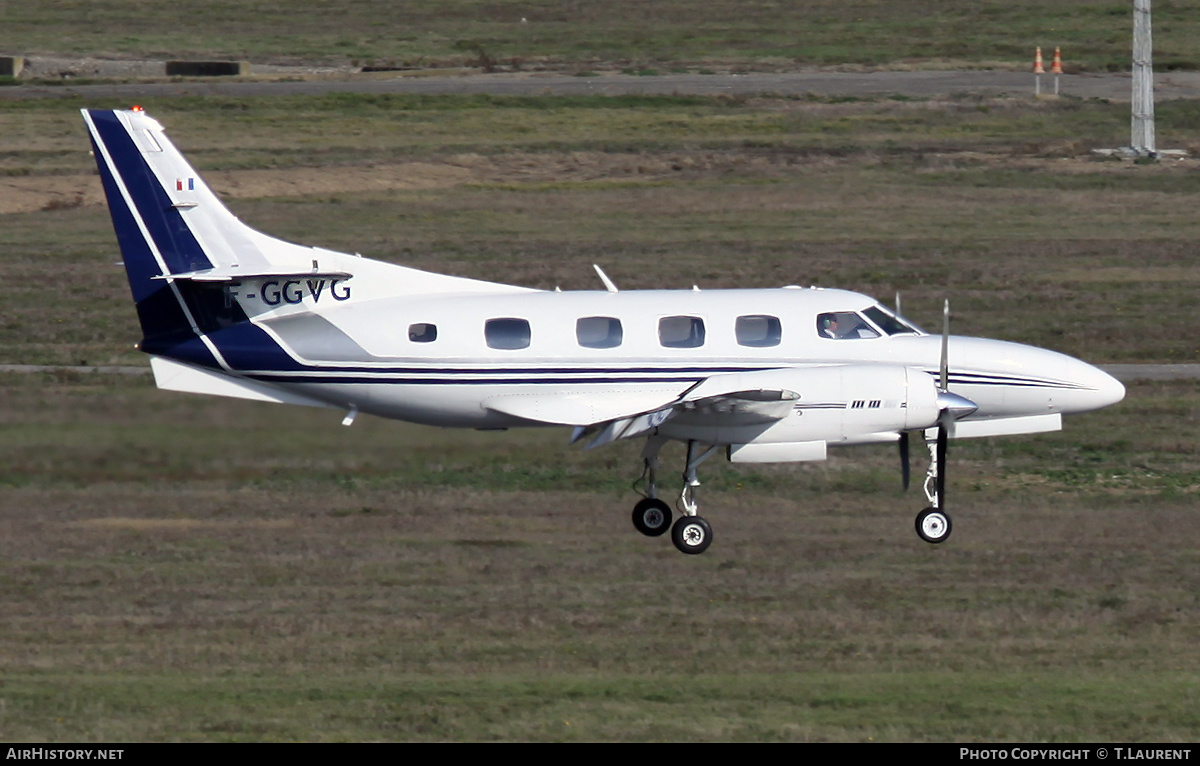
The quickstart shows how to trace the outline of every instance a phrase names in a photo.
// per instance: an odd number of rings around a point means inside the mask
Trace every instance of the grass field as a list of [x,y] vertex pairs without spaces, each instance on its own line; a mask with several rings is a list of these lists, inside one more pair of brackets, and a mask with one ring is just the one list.
[[[836,450],[828,462],[745,469],[705,463],[701,498],[716,535],[707,554],[690,558],[629,528],[639,443],[581,452],[558,429],[505,434],[443,431],[365,418],[343,429],[340,413],[157,392],[148,377],[65,372],[0,375],[0,741],[312,740],[1195,742],[1199,736],[1200,462],[1200,394],[1194,382],[1134,383],[1120,406],[1069,420],[1062,434],[953,443],[949,478],[955,535],[941,547],[920,543],[911,526],[921,493],[902,494],[893,449]],[[290,239],[461,275],[551,288],[596,289],[595,262],[625,288],[817,284],[863,290],[889,302],[901,290],[906,314],[934,328],[943,297],[951,298],[956,331],[1048,346],[1096,362],[1200,362],[1196,285],[1198,163],[1192,159],[1139,164],[1096,159],[1089,149],[1120,145],[1128,135],[1128,106],[1063,98],[518,98],[341,95],[311,98],[177,98],[145,103],[236,212],[255,227]],[[371,28],[366,4],[337,3],[349,33],[329,34],[328,3],[307,13],[240,18],[219,41],[202,13],[184,42],[176,9],[118,2],[3,6],[0,28],[46,50],[134,54],[186,44],[197,54],[284,59],[283,41],[314,59],[446,59],[474,54],[454,41],[480,39],[494,55],[720,66],[823,61],[779,52],[774,38],[827,29],[812,45],[862,52],[857,61],[907,65],[903,29],[968,20],[964,11],[942,10],[918,23],[915,3],[812,3],[803,29],[779,18],[785,3],[730,4],[653,4],[654,28],[725,36],[680,38],[670,55],[641,55],[620,27],[628,6],[584,4],[408,4],[417,43]],[[77,108],[115,103],[0,100],[0,363],[146,365]],[[977,62],[1026,48],[1019,4],[976,3],[975,14],[995,20],[969,53],[930,48],[926,56]],[[1200,104],[1159,104],[1159,145],[1200,149]],[[1090,36],[1128,9],[1077,2],[1032,14],[1072,14],[1063,35]],[[1187,38],[1190,3],[1157,3],[1156,42]],[[588,13],[593,35],[571,50],[569,12]],[[553,6],[558,50],[531,36]],[[682,455],[666,452],[665,471],[677,471]]]
[[[1070,66],[1095,71],[1129,69],[1132,8],[1130,3],[1066,0],[1055,3],[988,0],[968,3],[861,0],[760,1],[708,0],[699,4],[680,0],[586,2],[582,0],[472,0],[381,3],[364,0],[312,0],[300,6],[257,0],[207,0],[175,5],[139,0],[61,0],[51,3],[6,3],[0,7],[0,30],[13,54],[56,53],[154,58],[239,58],[265,63],[313,61],[419,67],[465,65],[505,68],[568,68],[583,72],[616,67],[639,73],[673,70],[777,69],[808,65],[1031,67],[1034,47],[1063,47]],[[1200,29],[1197,0],[1159,0],[1154,5],[1155,60],[1160,68],[1196,68],[1199,63],[1193,42]]]
[[[1194,245],[1200,238],[1200,180],[1195,159],[1141,165],[1096,159],[1089,148],[1115,145],[1127,130],[1127,108],[1097,101],[956,98],[925,102],[889,99],[515,98],[340,95],[323,98],[169,99],[147,105],[240,214],[255,226],[290,239],[453,273],[549,288],[598,288],[590,265],[599,262],[622,287],[832,285],[865,291],[889,302],[901,290],[907,314],[936,327],[942,297],[952,298],[958,332],[1035,343],[1100,362],[1197,361]],[[139,364],[135,331],[108,221],[77,112],[54,101],[31,101],[0,108],[0,209],[5,209],[6,256],[0,271],[7,289],[0,363]],[[1200,112],[1192,102],[1169,102],[1159,108],[1163,145],[1199,147]]]
[[1197,620],[1196,415],[1200,400],[1193,384],[1140,384],[1118,408],[1073,420],[1067,433],[1034,439],[970,443],[956,449],[951,484],[956,537],[936,549],[917,540],[910,525],[917,499],[900,495],[892,451],[839,451],[830,462],[749,472],[711,466],[702,489],[718,534],[713,549],[696,559],[632,532],[627,519],[636,444],[588,455],[563,448],[564,433],[457,434],[366,419],[345,430],[335,414],[155,392],[148,380],[64,375],[5,378],[0,515],[1,636],[0,730],[9,741],[430,739],[1189,742],[1197,735]]

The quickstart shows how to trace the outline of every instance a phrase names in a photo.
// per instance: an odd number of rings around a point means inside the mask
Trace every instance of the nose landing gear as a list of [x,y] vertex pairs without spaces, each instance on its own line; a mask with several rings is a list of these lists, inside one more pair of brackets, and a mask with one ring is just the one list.
[[945,460],[946,442],[945,429],[939,427],[937,440],[929,441],[930,462],[923,488],[930,505],[916,516],[915,527],[918,536],[927,543],[936,544],[947,540],[952,530],[951,517],[944,511],[945,489]]

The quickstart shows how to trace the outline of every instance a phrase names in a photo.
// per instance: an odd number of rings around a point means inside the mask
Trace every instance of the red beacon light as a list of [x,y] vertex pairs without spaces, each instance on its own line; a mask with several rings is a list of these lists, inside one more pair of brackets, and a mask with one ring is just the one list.
[[144,108],[142,106],[138,105],[134,105],[131,107],[131,111],[136,112],[144,112]]

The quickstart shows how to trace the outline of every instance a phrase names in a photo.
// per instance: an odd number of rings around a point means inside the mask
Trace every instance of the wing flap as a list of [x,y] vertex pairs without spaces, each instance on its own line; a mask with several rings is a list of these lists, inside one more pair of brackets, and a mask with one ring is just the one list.
[[771,423],[785,417],[792,411],[794,404],[800,397],[796,392],[785,390],[758,390],[733,391],[696,400],[687,399],[676,406],[690,419],[718,421],[723,425],[757,425]]

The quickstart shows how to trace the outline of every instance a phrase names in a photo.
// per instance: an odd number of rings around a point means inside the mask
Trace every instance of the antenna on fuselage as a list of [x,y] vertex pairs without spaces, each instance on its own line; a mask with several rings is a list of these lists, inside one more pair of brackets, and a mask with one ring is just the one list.
[[615,293],[619,292],[618,288],[604,272],[599,265],[593,263],[593,267],[599,277],[603,283],[607,291],[611,293]]

